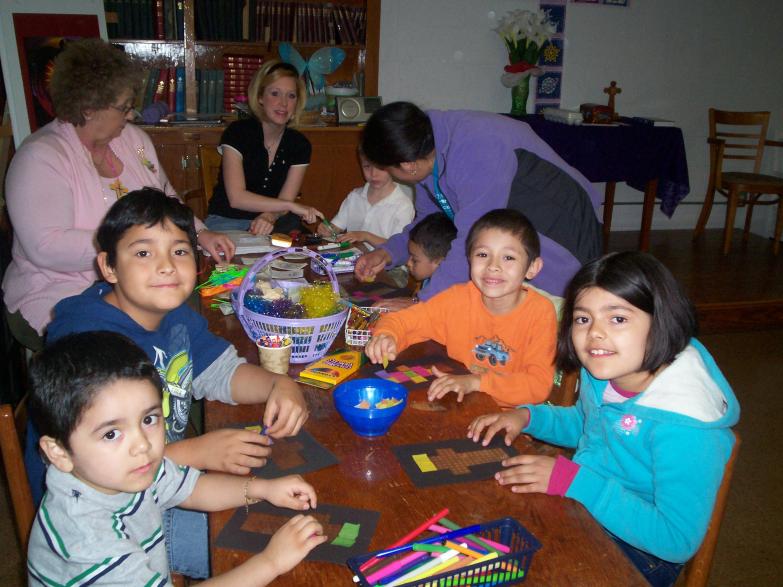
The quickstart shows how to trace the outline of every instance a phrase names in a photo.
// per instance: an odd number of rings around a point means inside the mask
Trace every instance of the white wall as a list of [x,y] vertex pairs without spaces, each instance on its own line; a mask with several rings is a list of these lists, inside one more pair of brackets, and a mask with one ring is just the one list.
[[[567,3],[566,43],[561,107],[576,108],[583,102],[606,102],[602,89],[615,79],[623,90],[616,100],[620,115],[646,115],[674,119],[684,132],[688,161],[691,191],[670,220],[656,208],[654,229],[693,228],[705,192],[708,167],[706,141],[708,108],[772,111],[772,136],[783,137],[783,45],[779,28],[783,18],[783,3],[779,0],[629,0],[630,7]],[[499,77],[507,56],[502,42],[493,30],[495,16],[502,17],[508,9],[537,7],[537,0],[383,0],[382,6],[379,92],[386,103],[396,100],[410,100],[426,108],[461,108],[505,112],[510,109],[510,91],[500,84]],[[642,193],[621,184],[617,189],[613,228],[639,230]],[[754,216],[754,231],[771,235],[773,210],[760,209]],[[714,207],[709,226],[723,226],[724,207]],[[764,162],[771,169],[783,174],[783,153]],[[736,225],[741,226],[745,215],[741,211]]]

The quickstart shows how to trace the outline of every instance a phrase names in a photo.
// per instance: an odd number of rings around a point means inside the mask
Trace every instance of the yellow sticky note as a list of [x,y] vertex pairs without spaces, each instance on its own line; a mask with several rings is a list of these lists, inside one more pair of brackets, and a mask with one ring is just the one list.
[[432,472],[438,470],[427,454],[417,454],[412,456],[414,461],[420,469],[421,472]]

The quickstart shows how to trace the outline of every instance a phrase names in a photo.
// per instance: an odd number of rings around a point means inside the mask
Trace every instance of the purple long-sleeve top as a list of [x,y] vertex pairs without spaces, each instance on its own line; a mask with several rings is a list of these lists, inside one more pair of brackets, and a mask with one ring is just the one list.
[[[563,161],[526,123],[491,112],[455,111],[427,111],[433,127],[440,188],[453,207],[458,235],[452,243],[450,251],[428,283],[419,293],[420,299],[427,299],[450,286],[470,279],[465,251],[465,239],[472,224],[486,212],[499,208],[515,208],[526,214],[539,232],[544,268],[532,283],[556,295],[562,295],[566,285],[581,264],[600,253],[600,225],[596,216],[601,200],[593,186],[575,169]],[[407,258],[407,245],[410,228],[426,215],[441,210],[432,198],[433,180],[432,175],[416,185],[416,218],[401,233],[394,236],[383,246],[392,256],[392,265],[403,264]]]

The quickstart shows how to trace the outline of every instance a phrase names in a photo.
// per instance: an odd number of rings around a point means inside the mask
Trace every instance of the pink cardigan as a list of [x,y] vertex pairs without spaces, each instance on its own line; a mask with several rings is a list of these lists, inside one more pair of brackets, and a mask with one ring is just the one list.
[[[32,327],[41,334],[50,320],[53,306],[63,298],[80,293],[97,279],[95,264],[96,248],[93,235],[114,199],[104,197],[104,189],[89,153],[80,141],[72,124],[55,120],[28,137],[13,158],[7,174],[6,193],[7,205],[14,231],[12,259],[2,284],[6,306],[11,313],[19,310]],[[148,186],[160,188],[170,195],[177,196],[161,166],[149,136],[135,125],[127,124],[119,137],[111,141],[110,147],[123,163],[122,182],[130,191]]]

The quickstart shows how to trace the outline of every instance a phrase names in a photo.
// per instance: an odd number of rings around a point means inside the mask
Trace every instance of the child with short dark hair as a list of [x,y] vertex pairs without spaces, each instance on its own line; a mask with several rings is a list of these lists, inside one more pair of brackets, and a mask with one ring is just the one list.
[[408,245],[409,256],[405,266],[408,271],[408,276],[416,283],[412,288],[413,297],[408,296],[387,298],[374,304],[390,311],[397,311],[408,307],[417,301],[417,292],[424,287],[449,251],[451,246],[451,241],[456,238],[457,230],[453,222],[442,211],[428,215],[410,229]]
[[449,356],[464,363],[471,375],[452,375],[432,367],[436,377],[427,392],[430,402],[454,391],[460,402],[465,394],[482,391],[492,396],[500,406],[511,407],[526,402],[541,402],[547,398],[552,386],[554,367],[556,320],[553,306],[547,299],[525,285],[525,280],[533,279],[543,266],[537,232],[527,218],[515,210],[499,209],[488,212],[473,225],[467,237],[466,250],[470,267],[470,282],[453,286],[422,303],[382,316],[366,348],[366,354],[373,363],[394,360],[399,352],[413,344],[431,339],[445,345]]
[[452,241],[457,237],[457,230],[452,220],[443,212],[438,212],[427,215],[410,230],[408,246],[409,256],[406,266],[412,278],[418,282],[426,283],[450,250]]
[[[47,342],[56,340],[66,334],[98,329],[115,331],[127,335],[147,353],[164,381],[164,400],[167,446],[165,455],[181,465],[236,474],[248,474],[252,468],[263,466],[270,453],[270,438],[296,435],[307,418],[307,407],[298,385],[287,376],[274,374],[239,357],[233,345],[209,332],[206,320],[186,304],[196,283],[195,237],[192,212],[186,206],[156,190],[147,188],[129,193],[110,208],[97,232],[99,251],[97,262],[104,279],[77,296],[64,299],[56,305],[53,320],[48,329]],[[192,397],[243,405],[266,402],[263,424],[268,428],[265,435],[242,429],[222,429],[195,437],[185,438]],[[209,571],[205,516],[173,509],[166,517],[166,531],[182,530],[181,539],[167,532],[172,570],[200,579]],[[169,519],[174,515],[190,518],[175,524]],[[194,545],[197,536],[203,536],[198,549]],[[179,547],[182,539],[188,547]]]
[[[65,336],[36,356],[31,367],[30,413],[41,435],[40,448],[50,464],[47,473],[47,487],[30,538],[27,560],[29,581],[49,585],[60,584],[165,585],[170,581],[161,512],[176,505],[212,512],[264,499],[280,507],[305,510],[317,507],[315,490],[298,475],[269,480],[218,474],[201,475],[197,469],[177,465],[164,456],[164,411],[161,401],[162,384],[157,371],[143,351],[123,335],[102,330]],[[312,517],[297,515],[277,531],[264,551],[222,576],[233,584],[265,585],[300,562],[312,548],[326,541],[321,525]]]
[[576,406],[524,405],[513,411],[482,416],[470,424],[467,436],[486,445],[496,434],[504,433],[507,445],[523,432],[546,442],[577,449],[572,459],[525,455],[504,460],[505,470],[495,475],[498,482],[518,493],[538,492],[569,497],[583,504],[653,585],[673,585],[684,562],[694,555],[705,535],[723,473],[735,440],[730,428],[739,420],[739,405],[730,386],[706,349],[695,339],[696,319],[693,307],[669,271],[651,255],[639,252],[612,253],[587,264],[576,274],[567,290],[558,343],[557,367],[569,372],[581,367],[580,392]]

